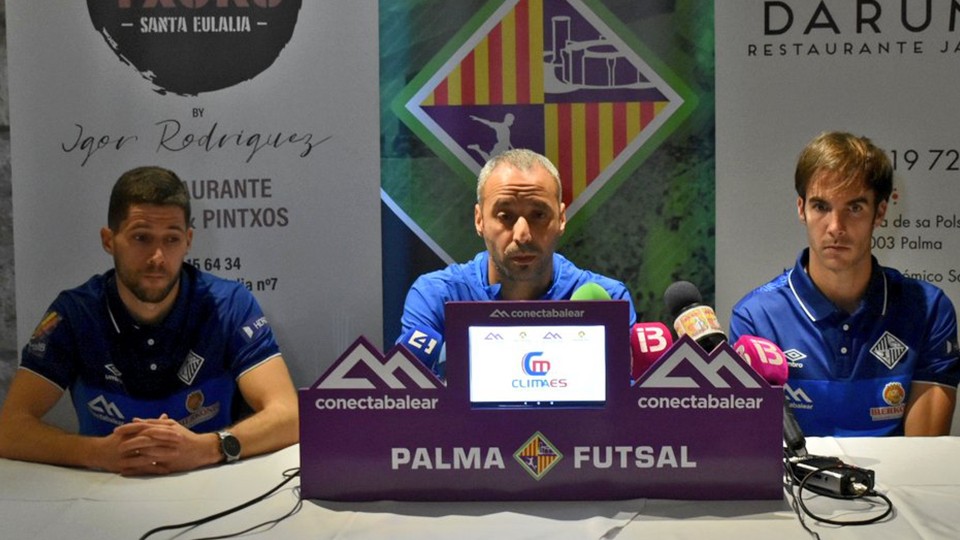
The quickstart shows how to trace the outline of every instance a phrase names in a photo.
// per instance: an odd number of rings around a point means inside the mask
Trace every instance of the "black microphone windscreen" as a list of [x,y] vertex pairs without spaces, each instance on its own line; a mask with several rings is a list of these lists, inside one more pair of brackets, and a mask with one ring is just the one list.
[[702,302],[702,297],[699,291],[695,285],[687,281],[678,281],[671,284],[664,293],[664,301],[669,313],[672,318],[676,318],[681,312],[685,308]]
[[806,455],[805,437],[798,423],[785,399],[784,406],[783,432],[784,447],[789,456],[793,457]]

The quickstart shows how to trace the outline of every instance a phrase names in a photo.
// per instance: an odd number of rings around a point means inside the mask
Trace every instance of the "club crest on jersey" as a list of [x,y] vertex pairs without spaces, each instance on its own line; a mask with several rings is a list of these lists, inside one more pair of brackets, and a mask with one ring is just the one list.
[[895,336],[889,332],[884,332],[884,334],[878,339],[870,350],[871,354],[879,360],[890,369],[893,369],[907,353],[910,348]]
[[190,351],[182,364],[178,373],[178,378],[187,385],[192,384],[197,374],[200,370],[204,362],[204,358],[192,351]]

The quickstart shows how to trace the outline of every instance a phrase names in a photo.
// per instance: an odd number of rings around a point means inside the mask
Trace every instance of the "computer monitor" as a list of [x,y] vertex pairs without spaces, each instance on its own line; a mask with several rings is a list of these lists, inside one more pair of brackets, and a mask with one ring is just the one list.
[[469,355],[469,393],[471,406],[476,408],[541,407],[600,407],[606,401],[606,348],[604,327],[596,325],[536,325],[520,324],[508,326],[492,326],[480,325],[468,327]]
[[628,333],[627,323],[616,309],[608,309],[613,301],[533,301],[529,302],[486,302],[452,303],[447,305],[447,340],[466,339],[463,358],[448,358],[448,362],[467,362],[469,404],[474,409],[535,408],[596,408],[605,406],[608,396],[607,380],[610,326],[616,335]]

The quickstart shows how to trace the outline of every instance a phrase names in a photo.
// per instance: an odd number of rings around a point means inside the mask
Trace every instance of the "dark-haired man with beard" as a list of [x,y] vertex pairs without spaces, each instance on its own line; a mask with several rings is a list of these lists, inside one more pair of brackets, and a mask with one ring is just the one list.
[[[62,293],[52,303],[23,351],[21,362],[0,413],[0,457],[104,470],[129,475],[151,475],[179,472],[275,450],[298,442],[298,398],[274,335],[256,300],[243,285],[205,273],[183,262],[192,242],[189,196],[182,181],[173,172],[157,167],[141,167],[124,173],[113,187],[108,209],[108,226],[101,230],[101,247],[114,258],[114,268]],[[79,422],[79,434],[68,433],[43,421],[43,417],[69,389]]]

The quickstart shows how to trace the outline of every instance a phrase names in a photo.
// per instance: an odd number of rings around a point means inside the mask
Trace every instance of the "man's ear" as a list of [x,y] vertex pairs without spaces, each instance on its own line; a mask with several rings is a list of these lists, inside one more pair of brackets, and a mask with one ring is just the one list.
[[100,231],[101,243],[103,250],[107,253],[113,255],[113,246],[114,238],[113,231],[108,227],[103,227]]
[[474,208],[475,212],[475,229],[478,236],[482,237],[483,220],[482,211],[480,203],[476,203]]
[[804,199],[801,197],[797,197],[797,208],[799,220],[801,223],[805,223],[805,213],[804,209],[805,203]]
[[559,227],[561,236],[565,231],[566,219],[565,208],[565,204],[561,202],[559,208]]
[[874,222],[874,227],[878,227],[883,222],[888,206],[888,201],[884,200],[879,203],[877,207],[877,210]]

